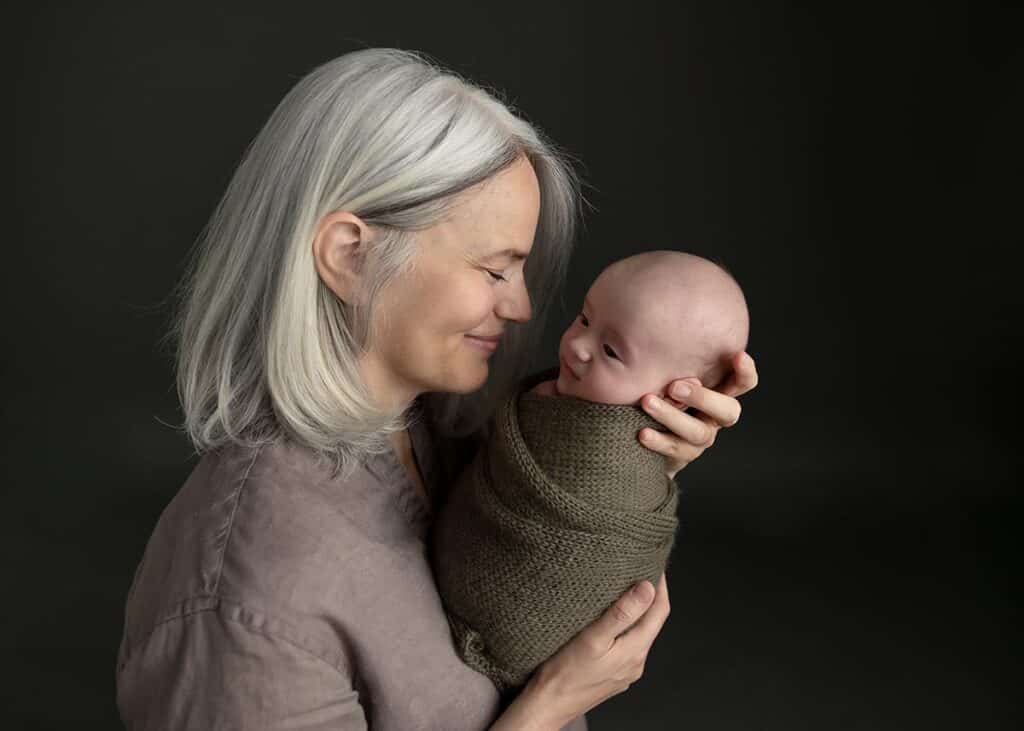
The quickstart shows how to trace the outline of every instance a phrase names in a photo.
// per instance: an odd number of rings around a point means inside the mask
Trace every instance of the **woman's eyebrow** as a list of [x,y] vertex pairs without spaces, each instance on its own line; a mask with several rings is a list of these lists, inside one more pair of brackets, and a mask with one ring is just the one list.
[[512,248],[508,248],[501,251],[489,254],[484,258],[489,259],[503,257],[507,257],[517,261],[526,259],[528,255],[524,252]]

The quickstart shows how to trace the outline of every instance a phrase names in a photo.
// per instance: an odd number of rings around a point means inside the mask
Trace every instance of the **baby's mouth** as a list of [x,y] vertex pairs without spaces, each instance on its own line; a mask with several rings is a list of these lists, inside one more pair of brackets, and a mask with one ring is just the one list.
[[572,370],[565,361],[563,357],[560,356],[559,359],[560,370],[560,374],[565,373],[569,375],[573,380],[580,380],[579,378]]

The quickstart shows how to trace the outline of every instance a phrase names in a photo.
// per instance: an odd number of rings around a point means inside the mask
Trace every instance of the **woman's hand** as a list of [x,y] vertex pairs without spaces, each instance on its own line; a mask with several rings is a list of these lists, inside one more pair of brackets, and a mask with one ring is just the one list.
[[624,594],[601,616],[582,630],[536,670],[522,691],[490,729],[494,731],[508,729],[534,729],[538,731],[556,731],[610,697],[622,692],[642,676],[650,648],[669,614],[670,609],[666,579],[663,572],[655,590],[648,581],[641,581]]
[[[672,381],[667,389],[668,399],[661,399],[655,394],[647,394],[640,401],[645,411],[671,431],[666,433],[647,428],[639,430],[638,438],[642,445],[666,456],[666,473],[670,479],[681,469],[701,455],[714,442],[719,428],[734,426],[739,419],[741,408],[735,397],[752,390],[759,382],[753,358],[745,352],[735,354],[732,360],[732,373],[718,392],[703,387],[698,378],[687,378]],[[683,410],[690,406],[698,413],[688,414]],[[689,394],[682,393],[682,388],[690,388]]]

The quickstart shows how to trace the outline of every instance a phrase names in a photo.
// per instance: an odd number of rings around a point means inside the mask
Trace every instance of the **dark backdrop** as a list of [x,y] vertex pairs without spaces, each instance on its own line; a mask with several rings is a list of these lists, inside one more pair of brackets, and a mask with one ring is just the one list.
[[24,728],[115,727],[114,668],[126,591],[153,524],[194,464],[189,445],[164,424],[179,420],[170,358],[155,345],[167,325],[164,300],[246,146],[285,92],[313,66],[357,47],[386,45],[420,50],[506,95],[522,112],[578,158],[592,204],[560,312],[548,326],[549,354],[594,275],[609,261],[646,248],[677,248],[722,259],[747,291],[761,385],[745,398],[742,420],[681,475],[683,528],[669,579],[673,614],[653,647],[643,680],[590,713],[592,729],[1015,728],[1021,721],[1015,693],[1021,671],[1020,582],[1014,579],[1020,427],[1015,413],[1020,339],[1014,254],[1021,242],[1022,14],[975,3],[854,5],[738,2],[592,4],[250,3],[38,3],[19,23],[13,106],[15,207],[4,277],[3,505],[6,573],[2,632],[4,716]]

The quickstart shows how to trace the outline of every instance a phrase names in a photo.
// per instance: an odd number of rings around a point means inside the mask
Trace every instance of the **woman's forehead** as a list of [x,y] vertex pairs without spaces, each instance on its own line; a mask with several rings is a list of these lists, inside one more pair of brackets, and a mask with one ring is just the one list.
[[[539,216],[540,208],[540,193],[536,177],[528,163],[515,165],[463,192],[450,213],[450,221],[468,231],[492,234],[484,245],[493,246],[497,251],[506,248],[529,249]],[[497,234],[507,234],[504,241],[493,241]]]
[[485,216],[465,226],[457,227],[453,230],[468,253],[477,260],[509,260],[515,262],[523,261],[530,255],[535,235],[535,223],[519,221],[512,221],[503,226],[500,219]]

